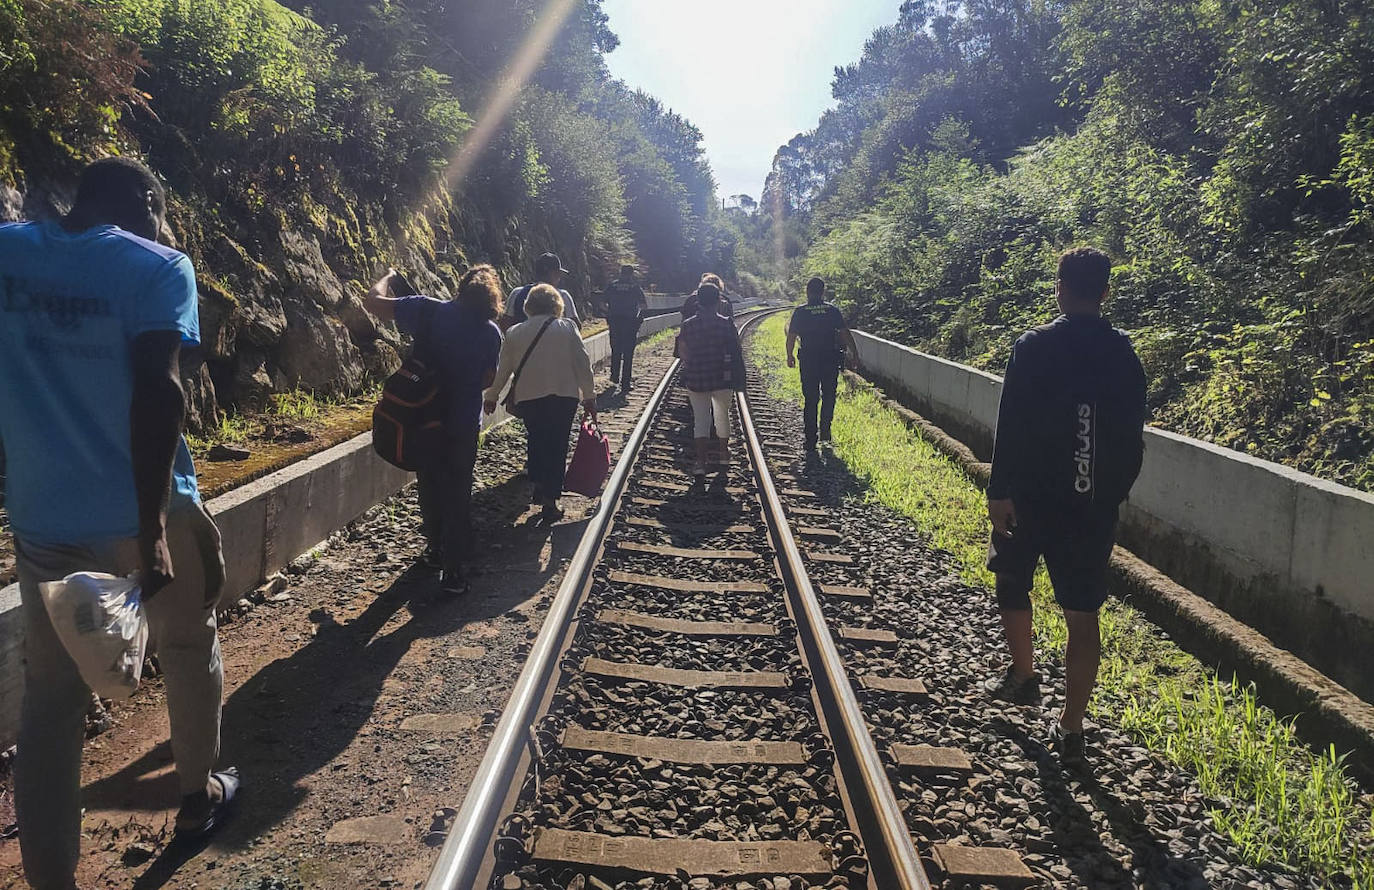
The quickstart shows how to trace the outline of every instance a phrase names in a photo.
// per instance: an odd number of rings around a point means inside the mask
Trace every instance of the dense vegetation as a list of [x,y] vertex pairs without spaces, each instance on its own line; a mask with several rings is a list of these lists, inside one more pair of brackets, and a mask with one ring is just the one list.
[[[707,267],[732,272],[735,235],[718,208],[698,129],[654,100],[610,78],[602,56],[618,45],[597,0],[286,0],[0,0],[0,218],[49,215],[64,209],[76,171],[90,157],[113,152],[143,155],[170,186],[174,236],[197,262],[207,364],[189,380],[198,423],[207,423],[219,404],[262,405],[283,390],[347,393],[396,365],[396,334],[378,326],[360,305],[361,290],[387,263],[403,267],[417,283],[441,294],[470,263],[494,262],[513,286],[542,251],[555,250],[576,274],[569,288],[582,300],[623,261],[634,261],[662,289],[682,289]],[[523,79],[512,76],[524,49],[533,63]]]
[[805,245],[777,251],[832,281],[842,303],[860,325],[946,356],[998,371],[1017,332],[1052,315],[1053,258],[1065,246],[1090,241],[1115,256],[1112,320],[1131,332],[1153,381],[1150,395],[1155,423],[1369,490],[1374,488],[1374,58],[1374,5],[1362,0],[1112,0],[1098,4],[1037,0],[907,1],[896,24],[874,33],[859,62],[836,71],[833,108],[809,131],[779,150],[761,202],[782,224],[769,223]]

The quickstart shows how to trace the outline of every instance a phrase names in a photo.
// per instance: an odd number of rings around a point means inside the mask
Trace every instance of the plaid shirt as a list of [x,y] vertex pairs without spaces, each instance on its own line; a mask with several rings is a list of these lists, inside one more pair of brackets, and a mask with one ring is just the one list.
[[706,392],[733,388],[736,382],[733,378],[737,353],[740,347],[737,332],[731,320],[714,313],[699,313],[683,323],[679,336],[683,365],[681,377],[684,386],[692,392]]

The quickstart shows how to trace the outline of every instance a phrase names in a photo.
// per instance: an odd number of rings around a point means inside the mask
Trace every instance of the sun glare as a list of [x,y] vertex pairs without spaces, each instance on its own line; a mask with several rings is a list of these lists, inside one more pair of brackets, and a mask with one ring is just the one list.
[[538,20],[498,82],[476,119],[476,125],[468,134],[459,150],[447,167],[444,177],[447,190],[451,192],[460,187],[473,168],[478,158],[497,132],[569,16],[577,5],[578,0],[550,0]]

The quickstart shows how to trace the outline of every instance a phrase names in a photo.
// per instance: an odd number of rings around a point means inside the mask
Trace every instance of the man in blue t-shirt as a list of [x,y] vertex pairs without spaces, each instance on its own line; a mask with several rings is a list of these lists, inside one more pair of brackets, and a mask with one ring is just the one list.
[[807,285],[807,304],[794,310],[787,328],[786,348],[789,367],[796,367],[795,346],[800,339],[800,373],[804,399],[804,427],[805,447],[808,452],[815,451],[818,442],[830,442],[839,371],[844,363],[847,349],[850,356],[857,356],[857,345],[838,307],[824,300],[826,283],[820,278],[812,278]]
[[179,367],[181,349],[200,342],[194,272],[187,256],[156,243],[166,207],[157,178],[139,163],[115,157],[91,164],[81,175],[75,205],[61,222],[0,225],[0,433],[7,459],[6,505],[14,532],[25,633],[25,692],[15,774],[15,797],[25,875],[34,888],[73,888],[80,846],[80,775],[84,717],[92,694],[57,636],[41,598],[39,584],[82,571],[140,575],[144,608],[165,675],[172,748],[183,799],[175,827],[181,835],[201,837],[217,825],[239,784],[236,770],[216,772],[223,682],[215,610],[224,573],[218,531],[199,502],[195,474],[182,434],[184,403]]
[[428,562],[441,566],[441,589],[455,595],[468,589],[462,566],[473,555],[475,542],[471,519],[471,498],[483,408],[483,392],[494,380],[503,337],[494,321],[501,314],[503,293],[497,271],[489,264],[470,269],[461,279],[456,298],[450,303],[414,294],[394,270],[375,285],[367,296],[366,307],[383,320],[394,320],[398,328],[412,336],[417,356],[437,370],[444,407],[443,425],[446,443],[438,462],[417,472],[417,485],[425,536],[429,543]]

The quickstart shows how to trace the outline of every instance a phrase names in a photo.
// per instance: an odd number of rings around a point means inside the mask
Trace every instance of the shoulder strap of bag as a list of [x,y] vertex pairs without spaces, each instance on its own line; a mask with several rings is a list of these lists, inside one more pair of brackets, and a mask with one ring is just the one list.
[[532,352],[549,327],[557,319],[551,316],[544,324],[537,333],[535,337],[527,348],[513,376],[510,389],[510,392],[513,398],[521,374]]

